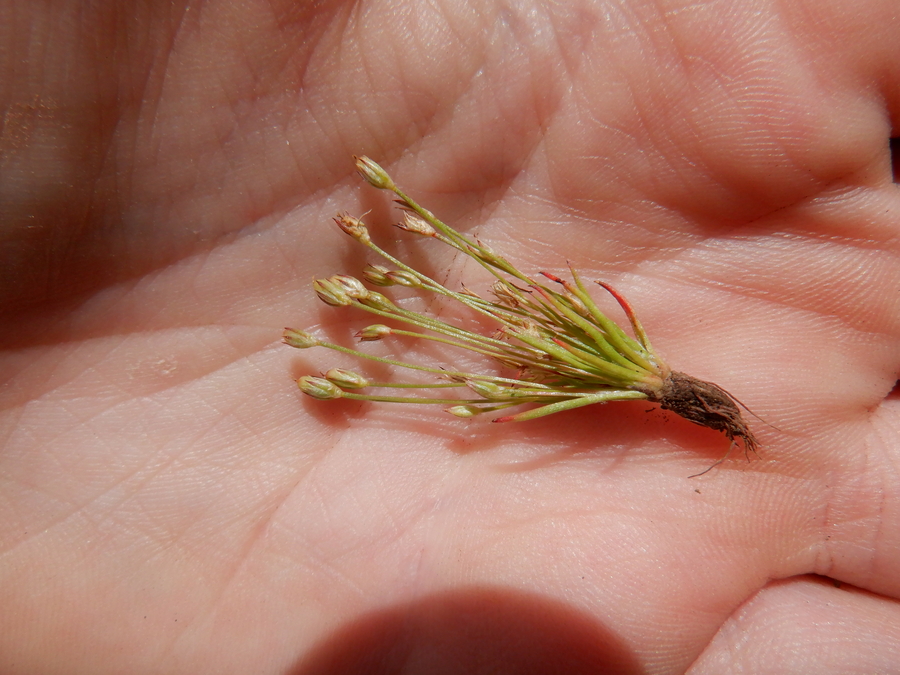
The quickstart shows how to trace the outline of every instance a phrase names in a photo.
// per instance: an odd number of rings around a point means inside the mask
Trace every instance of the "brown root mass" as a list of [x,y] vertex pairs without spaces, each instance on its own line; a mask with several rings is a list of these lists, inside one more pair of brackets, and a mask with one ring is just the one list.
[[733,442],[740,438],[748,457],[750,452],[757,453],[758,442],[742,416],[738,403],[729,393],[714,383],[703,381],[686,374],[673,371],[663,382],[663,386],[652,398],[665,410],[669,410],[694,423],[722,432]]

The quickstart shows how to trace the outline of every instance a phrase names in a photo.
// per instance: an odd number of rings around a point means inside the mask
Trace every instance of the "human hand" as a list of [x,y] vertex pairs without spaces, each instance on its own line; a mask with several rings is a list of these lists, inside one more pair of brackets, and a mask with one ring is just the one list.
[[[900,30],[890,2],[774,5],[684,4],[453,6],[272,2],[260,6],[226,2],[171,7],[10,4],[3,133],[3,398],[0,511],[0,671],[13,673],[352,672],[810,672],[885,671],[899,655],[898,399],[889,393],[898,375],[898,198],[885,141],[897,126],[899,67],[891,52]],[[307,287],[310,277],[360,270],[366,256],[329,223],[335,210],[368,211],[374,235],[391,242],[387,200],[354,176],[351,153],[374,157],[427,208],[497,248],[524,270],[564,271],[567,259],[587,277],[611,281],[630,298],[656,346],[673,367],[721,384],[768,422],[749,419],[764,448],[758,461],[734,457],[701,479],[687,479],[725,452],[725,437],[637,402],[589,408],[516,425],[457,420],[433,409],[303,400],[290,378],[354,362],[280,346],[282,326],[310,327],[344,341],[370,318],[322,306]],[[412,258],[478,290],[484,276],[435,247],[412,245]],[[419,350],[403,356],[429,363],[450,361],[450,352]],[[837,589],[811,573],[846,583]]]

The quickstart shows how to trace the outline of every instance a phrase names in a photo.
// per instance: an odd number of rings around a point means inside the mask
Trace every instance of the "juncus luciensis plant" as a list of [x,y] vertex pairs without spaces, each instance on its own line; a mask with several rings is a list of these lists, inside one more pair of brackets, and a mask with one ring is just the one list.
[[[354,277],[340,274],[312,282],[319,299],[332,306],[353,306],[378,316],[380,321],[356,333],[361,342],[381,340],[396,335],[418,338],[469,350],[489,357],[507,371],[503,374],[461,372],[451,368],[420,366],[377,356],[321,340],[307,331],[285,329],[284,343],[297,348],[319,346],[387,364],[432,373],[440,380],[427,385],[371,381],[352,371],[331,368],[322,377],[304,376],[297,381],[301,391],[314,398],[443,405],[450,415],[468,418],[530,404],[526,409],[494,417],[493,422],[525,421],[592,404],[641,399],[651,401],[697,424],[725,433],[733,446],[739,439],[747,453],[756,452],[759,444],[743,418],[737,401],[718,385],[672,370],[654,350],[630,303],[608,283],[596,282],[618,302],[631,323],[633,338],[598,308],[574,268],[571,282],[545,272],[540,273],[554,284],[549,286],[521,273],[515,266],[483,244],[459,234],[405,194],[379,165],[365,156],[355,160],[360,173],[372,186],[393,192],[405,215],[398,228],[442,243],[468,255],[497,278],[490,289],[494,299],[486,299],[468,290],[453,291],[389,254],[374,243],[364,222],[347,214],[339,214],[334,221],[347,234],[382,257],[390,266],[368,264],[361,276],[371,285],[381,287],[400,285],[440,294],[499,324],[492,336],[474,332],[440,319],[401,308]],[[468,389],[469,396],[454,398],[359,393],[365,389],[405,389]]]

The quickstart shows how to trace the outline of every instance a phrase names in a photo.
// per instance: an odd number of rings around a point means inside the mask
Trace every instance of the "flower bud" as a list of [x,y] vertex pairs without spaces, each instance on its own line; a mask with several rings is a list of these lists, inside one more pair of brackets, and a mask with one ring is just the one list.
[[356,333],[355,336],[362,341],[377,341],[386,337],[392,333],[392,329],[386,325],[380,324],[375,324],[365,328]]
[[386,311],[391,311],[395,309],[395,306],[387,297],[380,293],[372,291],[369,291],[366,297],[360,299],[360,303],[366,306]]
[[316,399],[323,400],[328,400],[340,398],[342,394],[341,390],[334,384],[323,378],[310,376],[303,376],[297,380],[298,386],[302,392]]
[[313,347],[318,345],[318,340],[308,332],[290,328],[285,328],[283,335],[283,342],[288,345],[296,348],[303,349]]
[[514,323],[510,320],[510,324],[501,328],[502,332],[507,335],[518,338],[522,337],[534,339],[543,339],[536,323],[529,319],[521,319]]
[[386,172],[376,162],[365,156],[360,157],[354,157],[356,163],[356,167],[361,176],[371,185],[379,189],[395,189],[395,184]]
[[520,300],[511,289],[508,283],[498,280],[492,285],[491,290],[494,295],[500,303],[513,308],[520,306]]
[[313,281],[313,288],[320,300],[331,306],[346,306],[351,304],[351,300],[343,288],[329,279],[318,279]]
[[339,213],[334,219],[337,225],[346,233],[358,241],[368,245],[371,241],[367,228],[360,219],[351,216],[345,213]]
[[331,276],[328,280],[344,291],[349,298],[360,300],[364,298],[369,294],[369,290],[357,278],[347,275],[340,274]]
[[471,405],[458,405],[448,408],[446,408],[445,411],[457,417],[465,419],[471,418],[486,411]]
[[404,214],[404,220],[400,223],[396,223],[395,226],[402,230],[424,236],[432,237],[437,235],[436,229],[420,216],[414,212],[406,211]]
[[407,287],[417,288],[422,286],[420,279],[416,275],[404,270],[387,271],[385,277],[395,284]]
[[384,287],[393,285],[393,282],[385,275],[390,271],[389,268],[379,265],[374,265],[368,264],[364,269],[362,275],[366,281],[374,285]]
[[325,379],[341,388],[348,389],[361,389],[369,386],[369,381],[355,372],[339,368],[335,368],[328,370],[325,374]]
[[510,395],[508,388],[491,382],[481,380],[467,379],[466,382],[467,387],[476,394],[490,400],[507,399]]

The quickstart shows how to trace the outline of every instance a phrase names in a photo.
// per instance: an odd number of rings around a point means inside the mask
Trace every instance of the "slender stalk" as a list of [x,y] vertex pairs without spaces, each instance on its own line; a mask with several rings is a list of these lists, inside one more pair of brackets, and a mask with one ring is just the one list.
[[[285,329],[284,342],[296,348],[322,347],[375,362],[439,375],[445,382],[428,384],[372,382],[352,371],[338,368],[329,370],[324,377],[304,376],[297,383],[306,394],[321,400],[340,398],[363,401],[447,405],[447,412],[463,419],[528,403],[536,407],[496,418],[496,422],[525,421],[589,405],[628,400],[649,400],[697,424],[721,431],[732,441],[742,439],[747,453],[756,451],[757,441],[743,420],[736,400],[718,386],[674,371],[657,355],[631,304],[606,282],[596,282],[617,301],[629,322],[635,337],[630,336],[598,307],[576,270],[571,269],[572,283],[547,272],[540,273],[563,289],[558,291],[535,281],[480,241],[457,232],[399,188],[380,166],[366,157],[357,158],[357,170],[372,186],[394,192],[405,215],[398,228],[451,247],[471,258],[496,278],[491,290],[496,300],[487,300],[466,288],[455,292],[376,245],[362,220],[342,213],[334,220],[343,231],[397,269],[370,264],[362,276],[376,286],[403,285],[458,302],[499,325],[494,335],[483,335],[440,318],[398,307],[385,296],[368,289],[359,279],[341,274],[313,281],[314,292],[329,306],[353,306],[389,321],[395,321],[417,330],[403,329],[377,323],[356,334],[363,341],[383,340],[393,335],[420,339],[476,353],[505,368],[515,369],[513,378],[493,373],[473,373],[415,364],[374,355],[318,339],[306,331]],[[467,387],[477,398],[460,399],[356,393],[363,388],[431,389]]]

